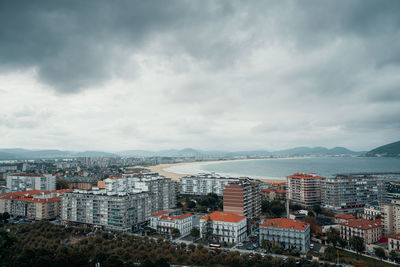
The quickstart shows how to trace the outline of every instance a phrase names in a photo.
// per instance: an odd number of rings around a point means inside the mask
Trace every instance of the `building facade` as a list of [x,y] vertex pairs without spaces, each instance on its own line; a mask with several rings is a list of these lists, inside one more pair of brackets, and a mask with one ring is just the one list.
[[273,188],[269,188],[261,190],[262,196],[264,199],[271,200],[285,200],[286,198],[286,190],[279,189]]
[[155,210],[159,211],[162,210],[168,210],[176,207],[176,183],[170,179],[160,176],[156,173],[126,173],[121,176],[110,177],[104,180],[104,187],[106,191],[114,194],[121,193],[127,193],[148,192],[156,195],[154,206],[155,204]]
[[0,195],[0,213],[8,212],[10,215],[24,217],[33,220],[52,219],[60,215],[60,208],[61,202],[60,195],[71,190],[65,189],[67,190],[42,191],[38,190],[23,191],[1,194]]
[[375,205],[367,203],[368,204],[365,204],[362,215],[362,218],[366,219],[371,220],[377,219],[382,216],[381,206],[378,204],[379,205]]
[[216,174],[199,174],[197,175],[181,177],[180,182],[180,194],[195,195],[206,195],[210,193],[214,193],[222,197],[224,188],[229,184],[234,182],[238,182],[240,178],[230,178],[222,177]]
[[66,222],[71,222],[81,224],[86,224],[96,226],[101,226],[106,229],[121,231],[128,231],[136,228],[150,220],[150,215],[156,212],[155,207],[155,195],[146,192],[136,193],[114,193],[103,190],[83,191],[85,190],[77,190],[63,194],[61,198],[61,218]]
[[246,217],[238,215],[233,213],[216,211],[200,219],[200,234],[202,238],[209,238],[218,242],[226,242],[232,244],[241,242],[245,240],[247,236],[247,222]]
[[12,174],[6,174],[6,184],[7,188],[9,188],[11,192],[21,191],[38,190],[47,191],[51,191],[56,189],[56,179],[54,175],[48,174],[35,174],[17,173]]
[[383,233],[386,237],[387,236],[400,233],[400,200],[392,200],[391,203],[385,203],[381,205],[381,212],[383,228]]
[[323,207],[331,210],[336,213],[348,213],[363,212],[363,209],[366,203],[381,203],[384,192],[384,183],[382,179],[366,175],[337,175],[336,177],[327,179],[323,182],[322,192],[323,190]]
[[258,218],[261,214],[261,199],[260,182],[255,180],[242,178],[237,182],[227,185],[223,191],[223,208],[224,212],[234,213],[247,218]]
[[400,232],[399,234],[395,234],[388,237],[388,250],[391,251],[393,250],[400,251]]
[[164,211],[151,215],[150,222],[150,227],[156,230],[161,233],[170,234],[172,233],[173,229],[178,229],[181,236],[185,236],[189,234],[193,226],[193,216],[190,214],[186,214],[174,215],[166,211]]
[[302,221],[283,218],[278,218],[274,219],[269,219],[260,225],[259,229],[259,241],[261,246],[263,239],[273,243],[282,245],[285,249],[292,248],[297,248],[301,253],[305,253],[309,250],[310,242],[310,225]]
[[292,203],[300,205],[304,207],[311,208],[317,205],[321,205],[321,185],[326,178],[324,177],[318,176],[314,174],[297,173],[287,177],[287,197]]
[[366,245],[374,243],[378,241],[382,238],[382,227],[381,220],[372,220],[372,221],[364,219],[356,219],[350,220],[339,224],[340,236],[344,239],[348,241],[354,236],[362,237]]

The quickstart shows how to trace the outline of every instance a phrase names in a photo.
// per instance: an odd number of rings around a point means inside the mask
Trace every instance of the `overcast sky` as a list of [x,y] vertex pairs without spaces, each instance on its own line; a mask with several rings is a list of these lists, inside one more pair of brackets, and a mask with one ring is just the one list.
[[0,1],[0,148],[15,147],[78,150],[102,150],[113,151],[135,149],[153,150],[190,147],[200,149],[234,150],[257,149],[275,150],[297,146],[344,146],[354,150],[366,150],[400,139],[400,1],[368,1],[364,0],[322,1],[126,1],[28,1]]

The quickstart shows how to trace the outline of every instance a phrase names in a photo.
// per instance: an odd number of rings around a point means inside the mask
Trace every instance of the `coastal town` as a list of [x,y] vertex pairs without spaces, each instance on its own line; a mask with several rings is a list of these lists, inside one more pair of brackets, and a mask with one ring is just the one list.
[[[0,165],[1,177],[0,211],[3,227],[17,231],[23,227],[45,223],[60,227],[74,233],[67,238],[75,240],[70,246],[76,246],[100,233],[108,233],[116,236],[132,236],[167,242],[171,248],[189,253],[197,247],[211,258],[226,253],[238,253],[247,259],[272,257],[279,262],[304,266],[316,264],[354,266],[361,262],[367,262],[367,266],[400,263],[400,173],[349,173],[326,177],[313,173],[291,173],[283,180],[261,180],[249,177],[228,177],[213,173],[199,173],[172,179],[144,167],[130,167],[122,161],[111,158],[79,158],[72,160],[54,160],[8,161]],[[198,265],[193,262],[170,261],[171,264]]]

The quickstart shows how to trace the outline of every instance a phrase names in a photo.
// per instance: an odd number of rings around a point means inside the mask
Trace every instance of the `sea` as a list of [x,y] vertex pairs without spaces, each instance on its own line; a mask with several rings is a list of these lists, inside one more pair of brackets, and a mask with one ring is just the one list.
[[216,173],[225,176],[239,177],[243,176],[262,179],[284,179],[288,176],[297,172],[310,173],[314,173],[321,176],[327,177],[331,177],[337,174],[360,173],[365,173],[400,172],[400,158],[366,157],[297,157],[293,158],[274,158],[250,160],[245,160],[213,162],[204,162],[189,164],[173,166],[165,169],[166,171],[183,174]]

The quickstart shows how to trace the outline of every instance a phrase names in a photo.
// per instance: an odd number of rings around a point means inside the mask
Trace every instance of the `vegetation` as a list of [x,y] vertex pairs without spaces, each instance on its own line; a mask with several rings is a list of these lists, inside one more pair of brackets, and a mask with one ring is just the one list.
[[200,231],[198,227],[193,227],[190,232],[190,235],[195,238],[199,238],[200,236]]
[[68,189],[69,187],[68,182],[65,180],[57,180],[56,183],[56,188],[57,190],[64,189]]
[[322,260],[330,261],[332,262],[336,262],[339,255],[339,259],[341,263],[347,263],[355,266],[378,267],[390,267],[394,265],[390,264],[389,264],[379,260],[367,257],[357,254],[342,250],[333,248],[334,247],[327,247],[324,254],[319,258]]
[[177,202],[177,207],[180,207],[187,211],[191,211],[198,212],[207,213],[219,210],[222,210],[223,203],[222,202],[222,198],[217,195],[214,193],[209,193],[207,195],[190,199],[191,198],[180,199],[182,200]]
[[364,239],[360,237],[356,236],[352,236],[350,239],[350,244],[357,253],[360,253],[364,251],[365,250]]
[[277,200],[272,200],[271,202],[267,200],[263,200],[261,204],[261,209],[264,214],[274,217],[280,217],[285,211],[285,206],[281,201]]
[[[0,228],[1,260],[1,266],[79,266],[93,266],[98,262],[103,266],[169,266],[170,264],[212,266],[283,266],[282,259],[256,254],[251,256],[240,254],[236,252],[225,252],[221,250],[216,250],[212,253],[201,245],[195,246],[194,244],[174,246],[168,241],[161,239],[154,239],[146,237],[140,237],[125,233],[119,233],[113,234],[101,231],[88,235],[89,229],[81,228],[66,228],[43,221],[25,225],[15,225],[7,224],[4,228]],[[293,258],[288,263],[293,264]]]
[[376,256],[382,259],[383,258],[386,256],[385,253],[384,249],[379,247],[380,248],[374,248],[374,252]]

